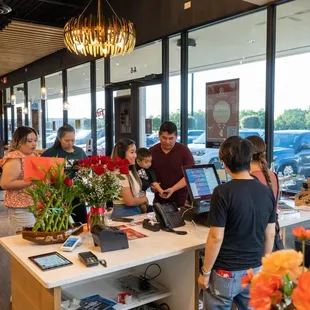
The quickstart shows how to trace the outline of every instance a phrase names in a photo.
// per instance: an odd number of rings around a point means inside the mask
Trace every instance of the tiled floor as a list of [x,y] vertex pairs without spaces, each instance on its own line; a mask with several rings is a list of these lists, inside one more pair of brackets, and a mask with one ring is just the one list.
[[[0,245],[0,310],[11,310],[10,299],[10,294],[11,296],[10,289],[11,284],[10,281],[9,258],[8,253]],[[3,207],[4,192],[0,190],[0,237],[9,236],[9,224],[7,214],[7,209]]]

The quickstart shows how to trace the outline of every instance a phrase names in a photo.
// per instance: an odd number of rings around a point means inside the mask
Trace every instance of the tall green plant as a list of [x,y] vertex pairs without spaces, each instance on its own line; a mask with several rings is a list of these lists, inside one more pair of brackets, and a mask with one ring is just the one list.
[[31,178],[32,186],[26,190],[33,200],[33,205],[29,207],[29,211],[34,214],[36,221],[32,231],[51,232],[66,230],[73,226],[69,219],[77,204],[74,205],[74,199],[79,196],[80,190],[72,181],[66,173],[64,173],[65,161],[62,163],[58,163],[55,159],[55,165],[46,170],[42,167],[38,167],[44,172],[44,179],[42,180],[35,178]]

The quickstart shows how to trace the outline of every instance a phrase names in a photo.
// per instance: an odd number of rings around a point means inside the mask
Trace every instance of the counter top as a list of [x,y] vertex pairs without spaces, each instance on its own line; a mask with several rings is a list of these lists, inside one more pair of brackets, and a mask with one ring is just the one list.
[[310,221],[310,207],[308,206],[304,206],[296,207],[294,201],[295,200],[288,199],[284,201],[286,202],[285,203],[297,210],[299,212],[284,214],[280,210],[279,215],[279,223],[281,228],[282,228],[300,223],[302,225],[303,222]]
[[[147,235],[147,237],[129,241],[129,249],[111,252],[101,253],[99,247],[94,247],[93,240],[91,234],[87,233],[82,234],[83,244],[72,252],[62,252],[60,249],[61,244],[41,246],[23,239],[21,235],[1,238],[0,242],[9,253],[28,271],[46,288],[52,288],[110,274],[110,273],[145,264],[166,258],[181,254],[188,251],[199,249],[204,247],[208,233],[208,227],[198,226],[187,222],[186,226],[176,229],[179,230],[185,230],[189,233],[186,235],[179,235],[163,231],[153,232],[143,229],[141,225],[126,225],[137,231]],[[57,251],[74,263],[73,265],[44,272],[39,269],[28,257],[45,253]],[[79,261],[77,253],[91,250],[100,259],[104,258],[107,262],[107,269],[100,265],[92,268],[87,268]],[[310,220],[310,211],[301,211],[296,213],[279,215],[280,226],[285,227]]]
[[[195,225],[187,222],[186,226],[178,228],[177,230],[185,230],[189,233],[186,235],[179,235],[163,231],[153,232],[143,229],[141,225],[132,226],[128,226],[148,236],[144,238],[129,241],[129,249],[111,252],[101,253],[99,247],[94,247],[93,240],[91,234],[87,233],[82,234],[83,244],[72,252],[64,252],[60,251],[60,244],[42,246],[35,244],[23,239],[21,235],[1,238],[0,242],[9,253],[46,288],[52,288],[77,282],[109,274],[113,272],[122,270],[181,254],[188,251],[199,249],[204,247],[208,232],[208,228]],[[52,270],[46,271],[42,271],[32,262],[27,258],[31,256],[52,252],[57,251],[74,263],[73,265]],[[100,259],[105,259],[107,263],[108,267],[99,266],[88,268],[78,260],[78,252],[91,251]]]

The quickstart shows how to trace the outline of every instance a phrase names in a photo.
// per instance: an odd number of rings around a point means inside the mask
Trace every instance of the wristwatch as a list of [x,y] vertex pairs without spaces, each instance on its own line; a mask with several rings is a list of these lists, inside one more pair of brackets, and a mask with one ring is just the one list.
[[209,277],[211,273],[212,270],[206,272],[203,268],[202,266],[201,268],[201,272],[204,277]]

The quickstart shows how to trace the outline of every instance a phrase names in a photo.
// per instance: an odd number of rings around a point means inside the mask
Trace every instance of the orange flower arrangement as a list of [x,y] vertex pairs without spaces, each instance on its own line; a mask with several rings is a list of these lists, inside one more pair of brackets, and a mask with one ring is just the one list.
[[293,292],[292,297],[293,303],[298,310],[309,310],[310,308],[310,271],[303,273],[300,277],[296,288]]
[[296,279],[301,272],[300,267],[303,261],[303,254],[294,250],[284,250],[282,251],[278,251],[271,254],[265,256],[262,260],[263,270],[262,268],[262,273],[272,276],[283,277],[288,274],[292,279]]
[[262,268],[258,274],[254,275],[252,269],[248,270],[247,274],[241,281],[243,288],[250,284],[250,300],[249,304],[252,309],[260,310],[279,309],[283,309],[310,310],[310,271],[305,272],[304,266],[305,250],[305,241],[310,239],[310,230],[307,230],[302,227],[298,227],[293,230],[294,236],[303,242],[303,254],[294,250],[281,250],[265,256],[262,260]]

